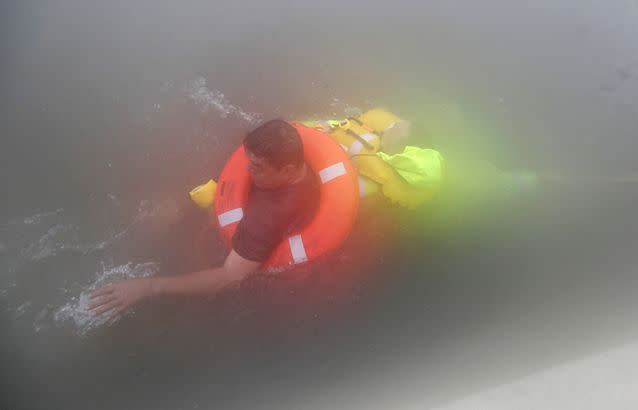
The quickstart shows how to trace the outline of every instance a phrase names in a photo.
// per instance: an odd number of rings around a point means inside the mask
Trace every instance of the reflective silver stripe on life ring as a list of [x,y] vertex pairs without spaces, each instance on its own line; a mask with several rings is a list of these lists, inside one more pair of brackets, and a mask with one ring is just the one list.
[[299,234],[290,237],[288,239],[290,247],[291,253],[294,263],[300,263],[305,262],[308,260],[301,235]]
[[243,217],[243,208],[236,208],[231,210],[230,210],[218,215],[218,220],[221,227],[224,227],[235,222],[240,221]]
[[[350,155],[354,155],[359,154],[363,147],[363,145],[361,141],[355,140],[351,146],[349,152]],[[376,134],[370,133],[366,133],[359,136],[365,141],[370,142],[375,139],[378,138]]]
[[334,179],[347,173],[345,166],[343,162],[338,162],[323,169],[319,171],[319,176],[322,183],[328,182]]

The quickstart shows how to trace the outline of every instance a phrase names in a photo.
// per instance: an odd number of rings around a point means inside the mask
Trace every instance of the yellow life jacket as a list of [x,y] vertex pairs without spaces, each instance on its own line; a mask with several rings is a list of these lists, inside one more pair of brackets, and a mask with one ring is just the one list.
[[[406,208],[413,209],[431,199],[438,191],[445,174],[445,169],[442,156],[437,151],[422,149],[414,147],[406,147],[404,153],[393,156],[389,156],[379,151],[384,132],[395,126],[401,120],[397,116],[381,108],[376,108],[365,112],[359,117],[342,120],[335,120],[307,122],[308,126],[314,126],[328,132],[350,155],[353,163],[359,172],[359,187],[361,197],[372,195],[380,191],[392,202]],[[426,180],[428,184],[414,184],[403,170],[396,169],[398,164],[405,163],[406,159],[412,159],[414,172],[427,172],[431,170],[438,170],[425,178],[420,178],[421,181]]]
[[330,133],[331,137],[341,145],[348,153],[351,157],[360,154],[374,154],[379,151],[381,140],[379,135],[356,118],[348,118],[332,129]]

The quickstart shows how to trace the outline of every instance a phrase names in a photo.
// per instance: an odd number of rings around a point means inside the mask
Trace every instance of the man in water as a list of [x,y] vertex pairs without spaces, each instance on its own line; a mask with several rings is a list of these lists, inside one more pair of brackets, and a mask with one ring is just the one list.
[[106,314],[110,317],[115,317],[126,309],[151,296],[174,295],[191,295],[214,296],[233,284],[240,282],[263,263],[286,234],[309,221],[315,213],[318,202],[320,189],[316,178],[309,166],[305,163],[302,141],[296,129],[285,121],[273,120],[248,133],[243,142],[249,161],[249,170],[253,183],[244,218],[239,223],[232,241],[232,249],[221,267],[168,277],[141,278],[123,281],[92,292],[90,309],[96,314]]

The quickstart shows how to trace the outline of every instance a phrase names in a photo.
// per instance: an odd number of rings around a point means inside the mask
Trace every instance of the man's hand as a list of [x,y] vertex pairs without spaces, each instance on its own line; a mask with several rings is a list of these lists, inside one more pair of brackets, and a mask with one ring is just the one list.
[[143,299],[153,294],[154,292],[152,279],[148,278],[143,278],[139,279],[133,279],[120,282],[114,284],[97,290],[90,294],[91,302],[89,306],[89,310],[93,311],[93,314],[98,315],[108,312],[108,319],[113,318],[126,309],[136,304]]
[[147,297],[158,295],[195,295],[214,296],[233,283],[241,281],[251,272],[259,268],[260,262],[248,260],[240,256],[233,249],[228,256],[223,266],[215,269],[209,269],[182,275],[167,277],[146,278],[126,280],[92,292],[90,296],[92,302],[88,308],[96,315],[109,312],[108,318],[112,318]]

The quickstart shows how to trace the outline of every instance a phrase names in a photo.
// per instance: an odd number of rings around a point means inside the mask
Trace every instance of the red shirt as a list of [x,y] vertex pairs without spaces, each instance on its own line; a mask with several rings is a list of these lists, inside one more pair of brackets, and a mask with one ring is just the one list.
[[266,260],[277,245],[288,236],[298,230],[311,221],[318,207],[320,190],[317,176],[308,168],[306,176],[299,182],[274,189],[261,189],[253,185],[248,200],[243,218],[238,225],[232,240],[234,250],[245,259],[261,262]]

